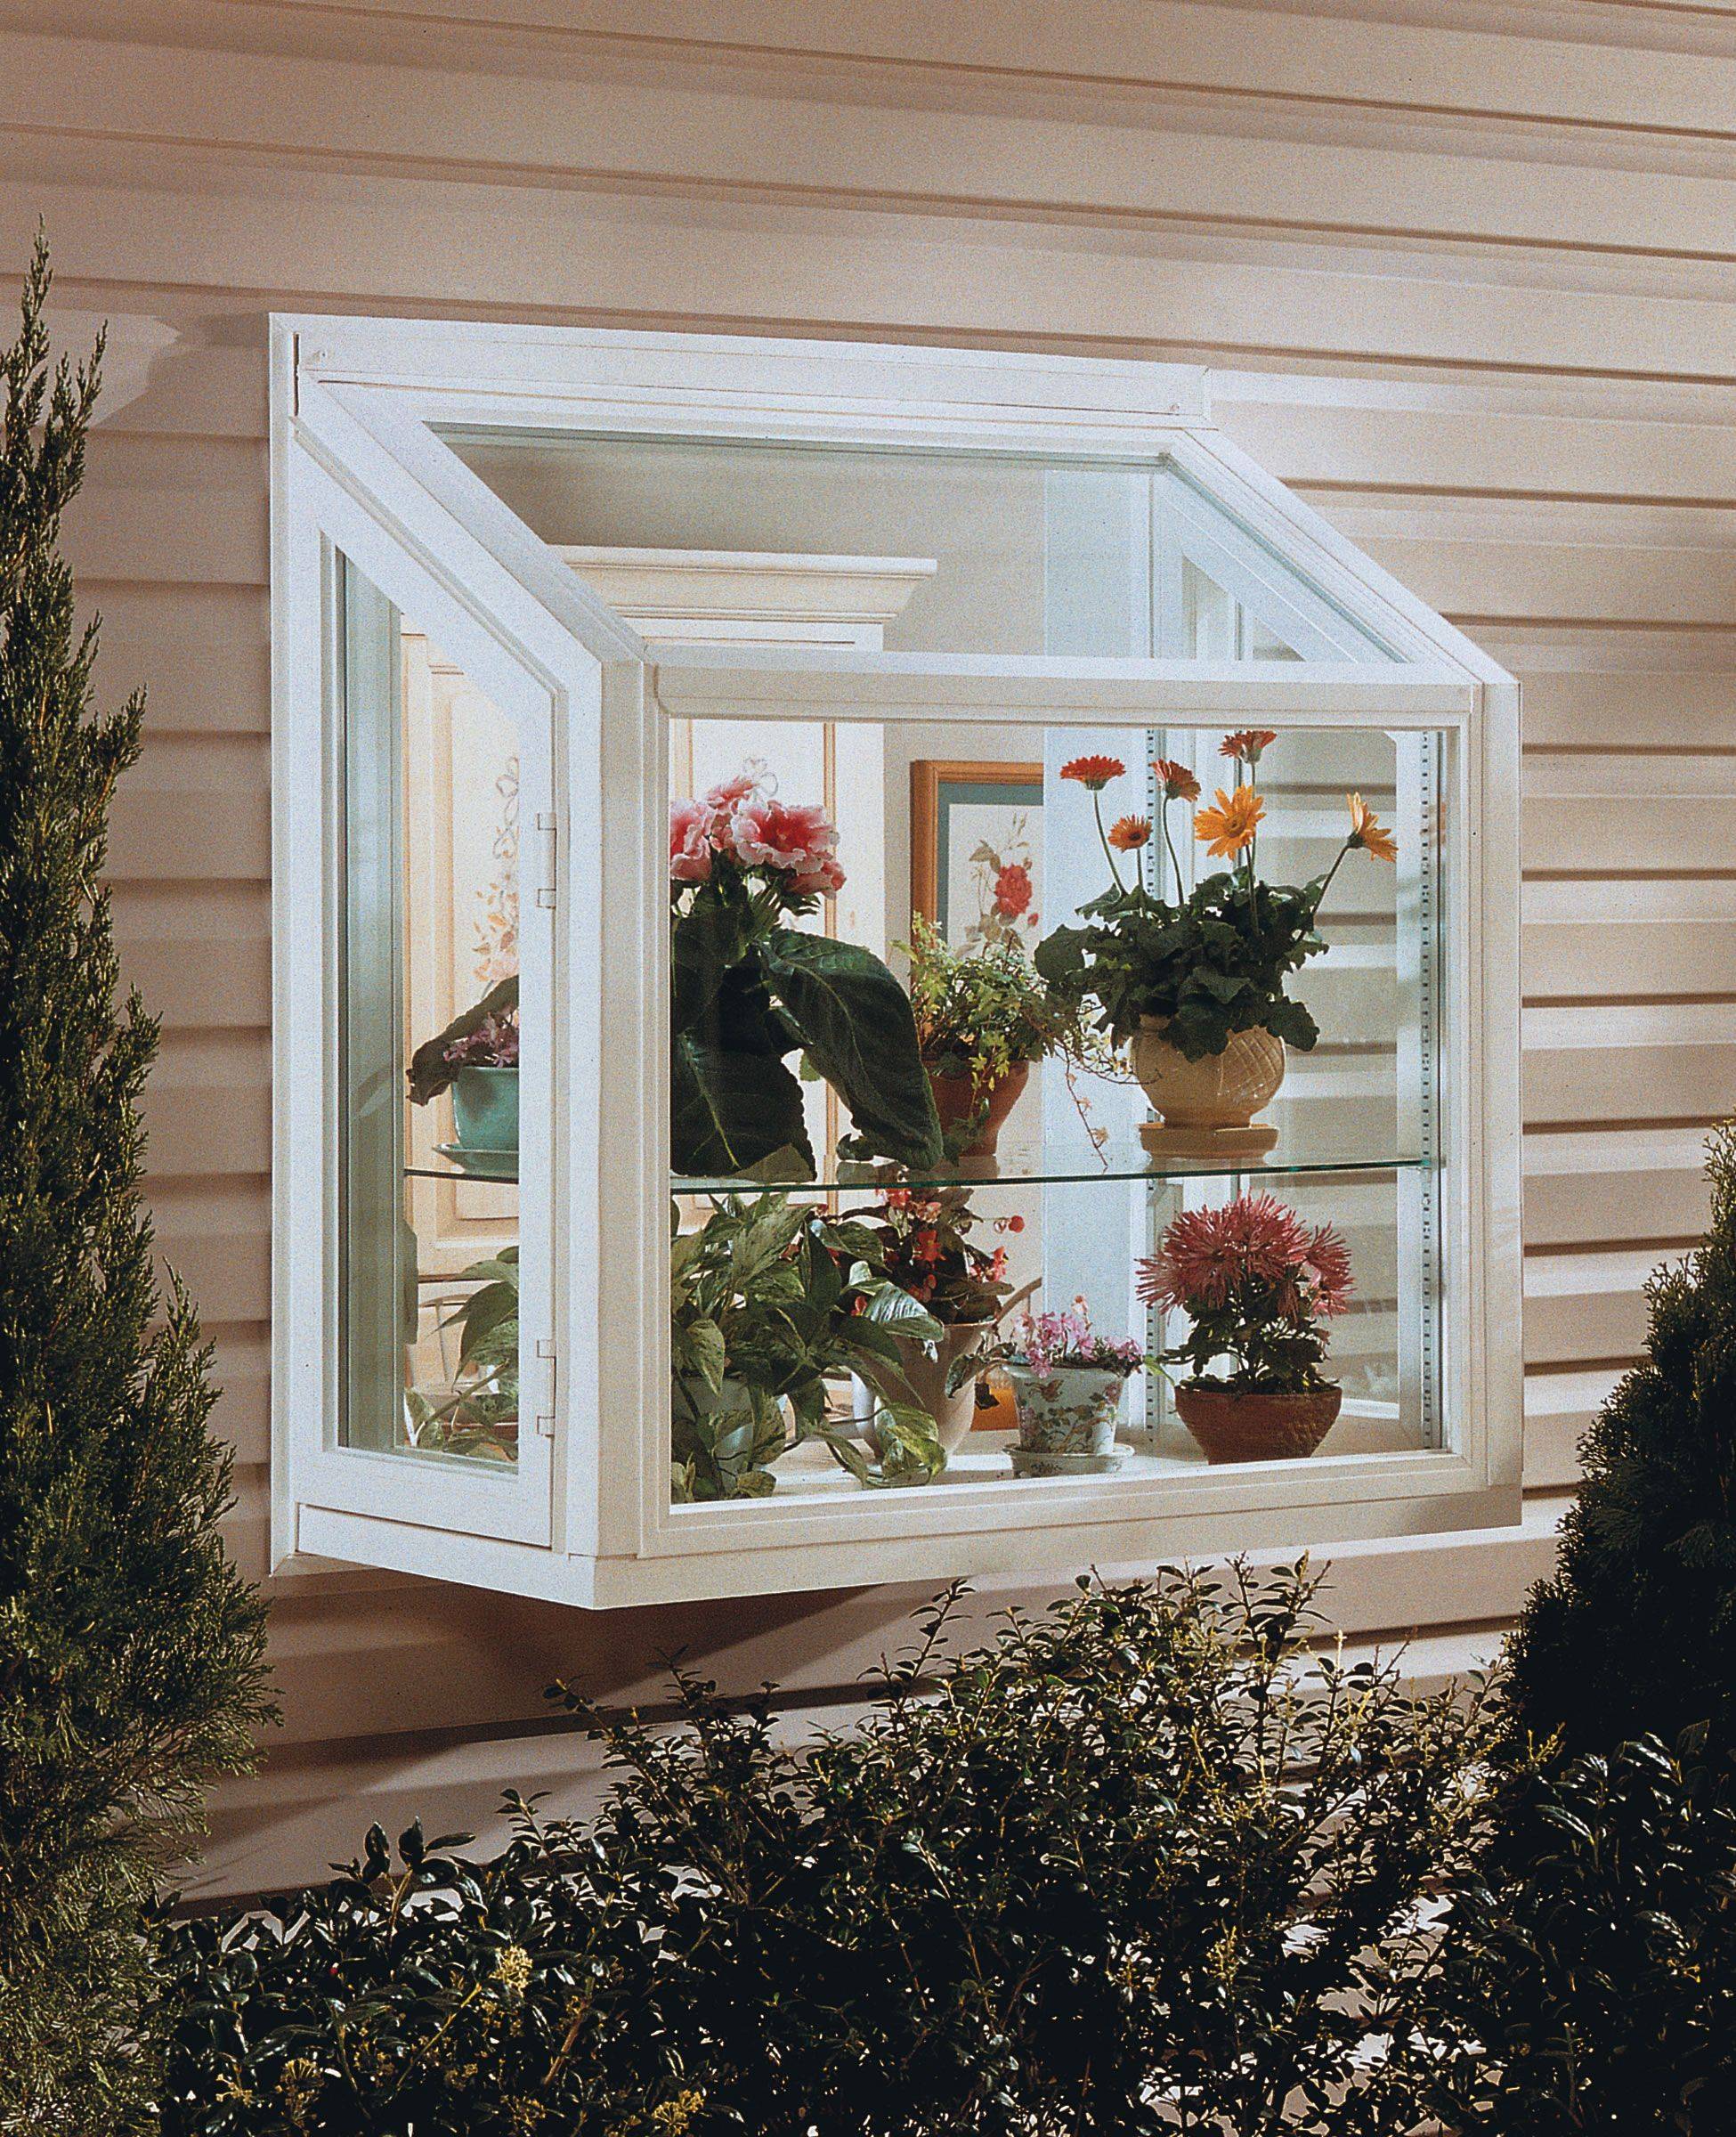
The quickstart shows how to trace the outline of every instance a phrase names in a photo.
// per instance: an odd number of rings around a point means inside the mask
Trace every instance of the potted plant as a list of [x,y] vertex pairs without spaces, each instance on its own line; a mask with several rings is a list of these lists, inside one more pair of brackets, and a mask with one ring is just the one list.
[[[927,1193],[895,1187],[886,1191],[880,1211],[860,1213],[880,1232],[880,1264],[886,1275],[921,1304],[941,1329],[937,1341],[894,1329],[905,1377],[932,1421],[944,1456],[956,1452],[972,1427],[977,1404],[976,1356],[986,1354],[986,1339],[1018,1296],[1007,1280],[1005,1248],[983,1249],[967,1237],[979,1220],[965,1188],[947,1188]],[[878,1407],[867,1390],[857,1414],[866,1411],[872,1438]],[[1024,1219],[1015,1215],[994,1221],[996,1230],[1021,1231]]]
[[[1351,826],[1330,868],[1301,888],[1268,884],[1257,873],[1257,838],[1266,811],[1257,787],[1257,766],[1277,735],[1267,729],[1229,735],[1220,746],[1236,769],[1232,791],[1218,790],[1213,807],[1194,808],[1194,839],[1231,866],[1205,878],[1172,903],[1147,886],[1142,857],[1154,834],[1149,818],[1129,815],[1104,826],[1101,792],[1126,769],[1120,760],[1101,754],[1075,759],[1060,774],[1089,789],[1112,885],[1081,909],[1087,924],[1057,929],[1037,947],[1037,971],[1066,1002],[1096,1001],[1101,1029],[1130,1048],[1132,1067],[1159,1118],[1140,1132],[1156,1156],[1258,1155],[1276,1142],[1277,1130],[1254,1119],[1282,1084],[1286,1046],[1310,1052],[1320,1036],[1309,1010],[1285,992],[1289,976],[1328,946],[1315,926],[1320,906],[1346,854],[1358,849],[1391,862],[1397,845],[1357,792],[1346,795]],[[1154,766],[1161,788],[1163,835],[1177,884],[1181,875],[1166,821],[1170,803],[1197,804],[1200,783],[1186,767],[1162,758]]]
[[[770,1464],[796,1443],[816,1438],[862,1483],[926,1483],[945,1463],[932,1419],[906,1378],[905,1338],[937,1344],[942,1324],[885,1272],[877,1229],[769,1193],[755,1199],[721,1198],[699,1231],[674,1233],[672,1247],[672,1490],[677,1501],[767,1495],[775,1488]],[[831,1419],[827,1383],[856,1375],[879,1398],[877,1462],[870,1462],[846,1424]]]
[[978,1369],[1002,1363],[1014,1394],[1019,1439],[1010,1453],[1015,1475],[1053,1477],[1109,1473],[1120,1467],[1123,1457],[1116,1446],[1116,1428],[1125,1381],[1145,1361],[1139,1344],[1101,1337],[1092,1329],[1085,1299],[1077,1296],[1069,1311],[1023,1316],[1009,1339],[983,1356]]
[[1002,1127],[1026,1085],[1032,1062],[1041,1060],[1061,1037],[1058,1009],[1016,936],[997,937],[969,951],[955,950],[926,916],[914,915],[909,944],[900,946],[910,959],[910,991],[922,1061],[929,1076],[940,1125],[961,1158],[994,1156]]
[[801,1087],[784,1058],[798,1053],[845,1099],[854,1123],[847,1154],[931,1168],[942,1157],[942,1137],[907,996],[888,968],[867,949],[785,924],[810,914],[844,882],[834,828],[818,806],[780,802],[762,766],[753,763],[701,799],[675,801],[670,812],[672,1156],[677,1174],[811,1179],[816,1170],[804,1121]]
[[407,1072],[410,1102],[424,1106],[450,1087],[452,1093],[456,1142],[437,1147],[466,1170],[506,1177],[515,1176],[518,1166],[519,979],[515,973],[496,983],[483,997],[415,1051]]
[[[1220,1208],[1184,1211],[1165,1230],[1158,1254],[1138,1264],[1138,1294],[1146,1304],[1186,1312],[1191,1324],[1186,1341],[1161,1354],[1160,1364],[1186,1363],[1190,1372],[1173,1388],[1176,1410],[1212,1464],[1306,1457],[1317,1448],[1339,1416],[1343,1390],[1318,1372],[1328,1342],[1325,1322],[1344,1311],[1353,1285],[1348,1250],[1342,1236],[1330,1223],[1310,1228],[1296,1212],[1267,1193],[1242,1193]],[[1220,1360],[1228,1361],[1229,1372],[1211,1371]]]

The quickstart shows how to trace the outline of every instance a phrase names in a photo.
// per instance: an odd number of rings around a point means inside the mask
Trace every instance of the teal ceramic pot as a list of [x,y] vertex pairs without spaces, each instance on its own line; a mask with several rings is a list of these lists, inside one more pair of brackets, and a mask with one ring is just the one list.
[[1017,1362],[1008,1365],[1007,1376],[1014,1394],[1018,1423],[1018,1445],[1010,1451],[1016,1475],[1047,1476],[1101,1474],[1118,1469],[1123,1459],[1115,1435],[1125,1376],[1117,1372],[1087,1366],[1061,1366],[1041,1377]]
[[517,1151],[519,1137],[519,1069],[515,1067],[466,1067],[458,1069],[451,1089],[458,1144],[465,1148],[498,1152]]

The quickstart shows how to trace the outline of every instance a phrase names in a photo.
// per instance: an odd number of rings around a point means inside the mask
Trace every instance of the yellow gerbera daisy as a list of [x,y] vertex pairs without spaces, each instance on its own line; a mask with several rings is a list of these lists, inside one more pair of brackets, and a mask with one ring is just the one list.
[[1265,812],[1261,800],[1253,786],[1244,786],[1229,794],[1220,788],[1215,794],[1216,807],[1197,810],[1193,825],[1197,839],[1206,843],[1209,854],[1214,857],[1235,857],[1253,842]]
[[1381,825],[1359,792],[1351,792],[1345,795],[1351,822],[1349,842],[1351,846],[1367,851],[1375,858],[1390,862],[1396,861],[1398,848],[1394,833]]

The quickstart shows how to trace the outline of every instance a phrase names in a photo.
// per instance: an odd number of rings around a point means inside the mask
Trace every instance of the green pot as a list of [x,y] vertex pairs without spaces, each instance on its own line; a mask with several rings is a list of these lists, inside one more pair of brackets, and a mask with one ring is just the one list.
[[451,1088],[457,1141],[463,1148],[502,1153],[517,1151],[519,1137],[519,1069],[515,1067],[464,1067],[458,1070]]

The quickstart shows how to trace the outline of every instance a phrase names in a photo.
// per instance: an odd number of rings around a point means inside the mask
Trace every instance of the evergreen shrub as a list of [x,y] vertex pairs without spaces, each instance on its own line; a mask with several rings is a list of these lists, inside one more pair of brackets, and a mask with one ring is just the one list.
[[21,333],[0,359],[0,2132],[91,2137],[129,2125],[150,2085],[147,1963],[139,1922],[160,1862],[196,1825],[202,1783],[249,1761],[252,1727],[264,1713],[263,1605],[224,1556],[215,1524],[231,1499],[229,1459],[206,1433],[215,1393],[193,1305],[178,1284],[161,1295],[141,1186],[144,1139],[137,1104],[158,1030],[134,995],[118,1007],[118,969],[102,877],[110,796],[139,750],[142,698],[106,717],[91,711],[95,625],[75,629],[73,578],[58,546],[61,516],[81,483],[101,350],[82,369],[48,362],[46,250],[39,241],[24,288]]

